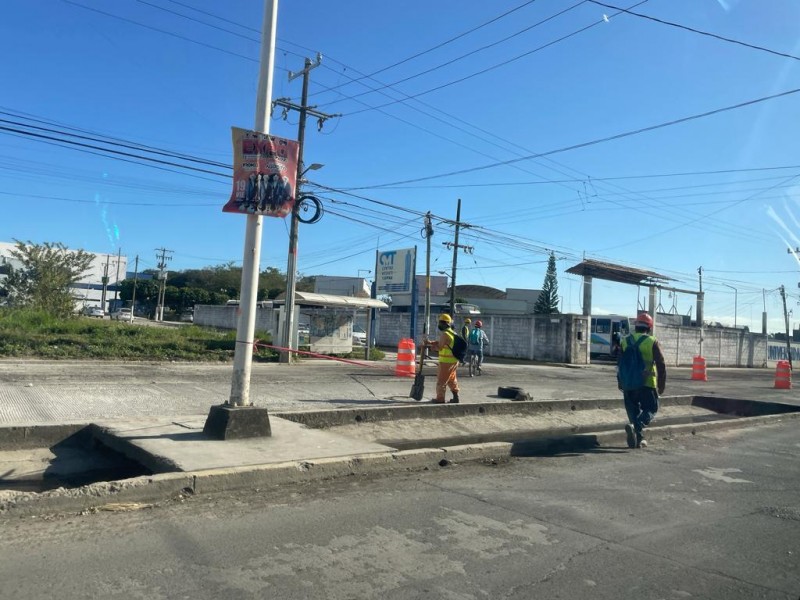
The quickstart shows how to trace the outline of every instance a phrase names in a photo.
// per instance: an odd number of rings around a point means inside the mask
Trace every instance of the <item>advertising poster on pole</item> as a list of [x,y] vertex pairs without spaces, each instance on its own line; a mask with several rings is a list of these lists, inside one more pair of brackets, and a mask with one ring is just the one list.
[[376,288],[378,294],[407,293],[412,292],[412,282],[414,277],[415,259],[415,248],[404,249],[379,252],[377,258]]
[[254,131],[233,127],[232,132],[234,161],[233,166],[233,191],[230,198],[223,208],[223,212],[260,215],[274,217],[284,217],[291,213],[295,202],[297,164],[299,147],[298,142]]

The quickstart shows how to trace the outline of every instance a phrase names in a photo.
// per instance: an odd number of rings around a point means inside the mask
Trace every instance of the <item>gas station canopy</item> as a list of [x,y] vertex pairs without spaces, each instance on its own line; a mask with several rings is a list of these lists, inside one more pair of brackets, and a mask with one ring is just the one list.
[[642,270],[615,264],[588,259],[566,270],[567,273],[621,283],[637,285],[657,285],[662,282],[671,281],[672,279],[666,276],[652,271]]

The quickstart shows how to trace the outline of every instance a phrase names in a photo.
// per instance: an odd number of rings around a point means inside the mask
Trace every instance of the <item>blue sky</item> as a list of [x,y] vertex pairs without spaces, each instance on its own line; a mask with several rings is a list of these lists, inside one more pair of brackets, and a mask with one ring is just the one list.
[[[438,219],[455,219],[457,198],[462,198],[463,243],[474,247],[473,255],[460,254],[458,282],[506,287],[541,287],[549,250],[556,252],[564,311],[581,312],[581,281],[563,271],[585,257],[649,269],[671,277],[676,288],[698,289],[698,267],[704,267],[705,319],[759,327],[765,303],[772,331],[783,330],[779,286],[786,285],[793,326],[800,322],[798,261],[786,248],[800,245],[800,154],[797,142],[800,92],[611,140],[602,140],[800,88],[800,4],[792,0],[649,0],[636,6],[635,12],[759,47],[746,47],[580,0],[405,2],[282,0],[279,7],[274,97],[300,98],[301,80],[288,81],[287,70],[301,70],[304,57],[322,53],[322,65],[311,72],[311,101],[321,112],[343,114],[326,122],[321,132],[309,121],[304,159],[326,165],[309,176],[326,208],[320,223],[300,226],[299,272],[353,277],[373,268],[375,250],[423,246],[421,212],[434,213],[433,271],[450,270],[452,227]],[[230,126],[253,127],[263,4],[260,0],[37,0],[5,0],[0,27],[0,127],[0,240],[56,241],[95,252],[139,255],[144,267],[155,267],[155,248],[173,249],[172,268],[183,269],[241,261],[245,218],[220,211],[229,194]],[[60,138],[81,129],[80,135],[118,139],[111,148],[213,171],[204,173],[123,156],[125,162],[32,137],[30,132]],[[594,312],[634,313],[646,290],[597,280],[594,289]],[[261,267],[287,268],[288,220],[265,219]],[[276,111],[269,130],[276,135],[296,139],[297,116]],[[694,314],[694,296],[661,294],[663,309]],[[118,145],[139,144],[222,164],[179,160]]]

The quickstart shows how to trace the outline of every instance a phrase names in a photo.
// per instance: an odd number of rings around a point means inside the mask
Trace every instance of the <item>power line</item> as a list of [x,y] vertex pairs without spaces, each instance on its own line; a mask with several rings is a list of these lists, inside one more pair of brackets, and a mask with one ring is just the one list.
[[[430,68],[406,77],[389,84],[382,84],[377,88],[372,88],[367,91],[341,98],[326,104],[327,107],[351,99],[353,99],[407,82],[455,63],[483,51],[503,43],[552,20],[586,3],[588,0],[582,0],[577,3],[527,27],[501,39],[473,50]],[[379,71],[353,81],[358,81],[366,77],[370,78],[377,73],[385,70],[391,67],[387,67]]]
[[[340,85],[324,91],[332,91],[355,82],[359,82],[366,78],[372,79],[376,75],[396,67],[434,51],[485,27],[535,2],[537,0],[530,0],[472,28],[420,52],[377,70],[369,74],[362,74],[362,76]],[[387,84],[383,87],[389,87],[395,84]]]
[[680,124],[757,104],[798,93],[800,88],[790,90],[704,112],[641,128],[585,142],[509,160],[423,177],[392,182],[386,184],[361,187],[352,187],[351,190],[368,189],[373,189],[435,179],[479,171],[501,166],[505,166],[528,160],[552,155],[620,139]]
[[644,19],[690,32],[748,48],[782,57],[800,61],[800,57],[790,54],[774,50],[761,46],[726,37],[697,29],[677,23],[668,21],[645,14],[635,12],[631,10],[615,6],[596,0],[588,0],[594,4]]
[[[506,60],[455,80],[412,95],[407,98],[411,99],[416,98],[449,87],[507,65],[573,37],[605,22],[605,19],[601,19],[586,26],[536,48]],[[379,108],[383,108],[399,102],[403,102],[406,100],[398,100],[367,109],[364,109],[344,114],[347,116],[351,116]],[[633,8],[647,2],[649,0],[642,0],[630,8]]]

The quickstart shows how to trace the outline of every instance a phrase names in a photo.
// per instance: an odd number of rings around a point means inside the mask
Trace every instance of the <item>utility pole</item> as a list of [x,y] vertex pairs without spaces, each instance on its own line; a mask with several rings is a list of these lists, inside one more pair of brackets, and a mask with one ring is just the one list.
[[767,335],[767,321],[766,298],[766,290],[762,288],[763,309],[762,316],[762,335]]
[[320,130],[325,120],[339,115],[329,115],[315,110],[308,106],[308,93],[310,72],[321,64],[321,55],[317,54],[315,62],[306,57],[303,70],[297,73],[289,72],[288,77],[290,82],[302,75],[303,78],[301,104],[297,105],[284,98],[275,100],[274,105],[284,107],[284,117],[291,110],[298,111],[300,115],[298,126],[298,142],[299,150],[298,154],[295,201],[291,217],[287,270],[287,288],[285,302],[283,345],[287,350],[281,351],[280,362],[287,363],[291,361],[291,350],[295,349],[296,340],[293,334],[294,328],[294,316],[297,266],[297,254],[299,227],[300,191],[302,179],[306,171],[303,166],[304,143],[306,120],[309,115],[317,118]]
[[160,248],[156,249],[156,253],[157,266],[159,270],[158,278],[159,280],[159,291],[156,312],[156,321],[163,321],[164,305],[166,282],[167,276],[166,267],[168,262],[173,258],[170,256],[174,251],[163,248]]
[[460,197],[457,203],[457,212],[455,226],[454,242],[442,242],[448,249],[453,248],[453,256],[451,276],[450,305],[451,316],[455,317],[455,293],[456,283],[457,261],[458,250],[461,249],[468,253],[472,253],[474,247],[459,244],[459,238],[461,203]]
[[703,312],[704,296],[702,284],[702,266],[698,267],[699,281],[699,292],[697,298],[697,320],[700,330],[699,352],[699,356],[703,356],[703,337],[704,333],[703,322]]
[[111,256],[107,255],[107,259],[104,268],[104,273],[102,279],[101,309],[105,312],[106,310],[106,305],[107,289],[109,280],[108,273],[109,267],[110,257]]
[[130,322],[132,323],[134,319],[135,308],[136,290],[138,279],[138,268],[139,258],[136,254],[135,261],[135,269],[133,289],[132,293],[131,312]]
[[118,299],[119,281],[119,272],[121,260],[121,248],[118,248],[118,255],[116,263],[116,267],[115,290],[115,294],[114,299],[116,304]]
[[428,211],[425,216],[423,235],[426,240],[426,285],[425,294],[424,315],[423,332],[426,340],[430,332],[430,314],[431,292],[431,276],[430,272],[431,258],[431,239],[434,232],[432,224],[430,211]]
[[784,316],[785,322],[786,342],[787,356],[790,367],[790,369],[793,369],[792,361],[791,348],[790,328],[789,323],[789,318],[787,309],[785,288],[782,284],[780,287],[780,292],[782,299]]
[[738,303],[738,291],[735,287],[728,284],[722,283],[722,285],[729,288],[734,290],[735,297],[734,312],[734,328],[737,328]]

